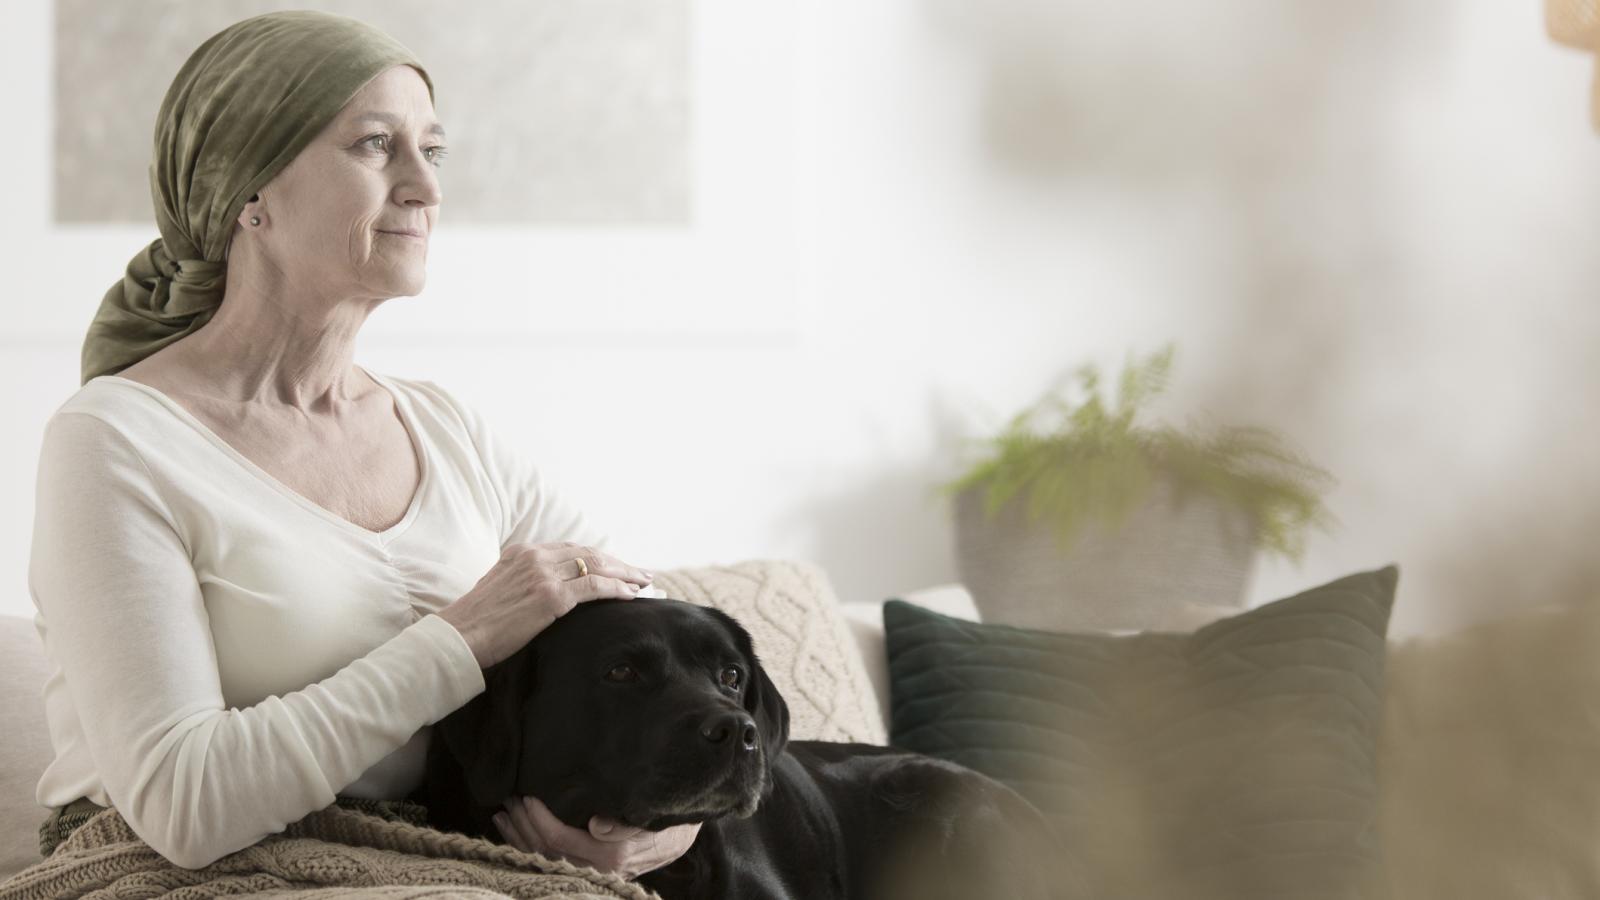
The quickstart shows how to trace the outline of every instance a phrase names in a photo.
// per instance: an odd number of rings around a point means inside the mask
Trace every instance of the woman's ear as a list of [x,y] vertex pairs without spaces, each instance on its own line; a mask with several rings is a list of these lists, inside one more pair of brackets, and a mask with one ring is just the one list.
[[260,205],[260,197],[258,193],[251,196],[236,218],[236,225],[242,229],[252,227],[259,224],[262,220],[263,212]]
[[524,703],[533,693],[532,677],[534,652],[531,643],[521,651],[484,671],[486,690],[435,725],[435,734],[461,767],[473,801],[476,805],[498,807],[513,794],[522,745]]

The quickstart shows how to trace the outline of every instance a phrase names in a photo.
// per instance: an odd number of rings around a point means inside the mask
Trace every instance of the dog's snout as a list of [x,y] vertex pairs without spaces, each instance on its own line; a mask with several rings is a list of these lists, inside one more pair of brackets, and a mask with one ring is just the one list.
[[752,718],[746,713],[726,711],[713,714],[703,720],[700,729],[701,736],[710,743],[719,745],[732,741],[738,741],[745,751],[755,749],[757,738],[756,727]]

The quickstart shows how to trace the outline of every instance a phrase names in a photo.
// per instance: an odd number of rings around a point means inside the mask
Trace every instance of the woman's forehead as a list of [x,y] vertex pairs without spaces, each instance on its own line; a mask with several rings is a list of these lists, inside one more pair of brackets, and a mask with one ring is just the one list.
[[397,65],[382,73],[367,84],[347,102],[339,117],[342,122],[352,123],[365,118],[374,118],[394,125],[407,121],[424,130],[438,124],[426,83],[410,65]]

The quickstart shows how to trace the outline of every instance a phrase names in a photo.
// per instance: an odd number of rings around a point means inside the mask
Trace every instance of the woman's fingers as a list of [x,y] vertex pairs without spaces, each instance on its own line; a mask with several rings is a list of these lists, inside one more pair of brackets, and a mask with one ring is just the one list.
[[588,832],[567,825],[556,817],[542,801],[532,796],[512,797],[508,802],[514,818],[520,811],[522,819],[544,847],[557,854],[585,861],[591,856],[584,845],[589,837]]
[[596,815],[591,818],[588,827],[589,833],[598,840],[610,843],[629,841],[644,833],[644,829],[625,825],[613,819]]
[[642,586],[650,583],[653,579],[652,573],[626,563],[614,557],[588,547],[574,546],[562,548],[561,552],[566,559],[559,564],[562,576],[568,580],[576,580],[592,575],[597,575]]
[[565,829],[571,828],[559,820],[539,798],[530,795],[510,798],[507,803],[515,810],[519,804],[527,818],[541,834],[556,834]]
[[505,810],[493,816],[496,825],[511,844],[520,850],[568,860],[576,864],[596,868],[615,868],[608,860],[594,861],[594,857],[601,855],[585,851],[584,843],[588,836],[585,831],[567,826],[554,816],[543,803],[532,797],[512,797],[505,802]]
[[525,815],[519,815],[510,809],[508,803],[508,810],[493,816],[493,821],[507,842],[517,849],[527,852],[547,853],[548,849],[537,837],[531,826],[527,823]]
[[496,825],[518,849],[563,857],[577,864],[616,873],[630,879],[670,863],[684,854],[693,844],[700,829],[699,823],[673,826],[654,833],[597,815],[591,819],[586,830],[569,826],[557,818],[542,801],[530,796],[509,798],[506,802],[506,811],[495,816]]
[[514,654],[550,624],[583,602],[604,598],[632,599],[653,579],[650,573],[622,562],[591,547],[567,543],[538,544],[518,542],[505,545],[498,560],[468,592],[437,613],[463,636],[480,668],[488,669]]
[[571,602],[575,604],[591,600],[610,598],[634,598],[641,589],[632,583],[602,576],[591,575],[584,578],[570,580],[564,584],[571,595]]

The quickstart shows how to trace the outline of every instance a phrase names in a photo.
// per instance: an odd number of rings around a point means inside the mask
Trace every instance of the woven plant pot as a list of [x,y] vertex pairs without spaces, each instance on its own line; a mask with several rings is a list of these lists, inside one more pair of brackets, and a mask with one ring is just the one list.
[[1179,503],[1171,476],[1158,472],[1143,503],[1131,511],[1119,532],[1092,517],[1083,521],[1064,552],[1051,521],[1026,522],[1023,497],[1012,498],[992,520],[986,516],[982,489],[967,489],[955,496],[955,537],[959,575],[986,622],[1057,631],[1155,630],[1184,631],[1245,608],[1247,585],[1255,557],[1256,526],[1252,517],[1237,505],[1199,489],[1189,490]]

